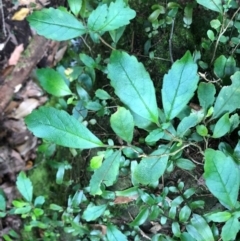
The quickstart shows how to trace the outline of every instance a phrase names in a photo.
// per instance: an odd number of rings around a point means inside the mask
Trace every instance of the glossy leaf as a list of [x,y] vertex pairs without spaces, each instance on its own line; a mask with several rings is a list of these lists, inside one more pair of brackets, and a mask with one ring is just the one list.
[[[166,169],[168,160],[168,157],[167,152],[168,154],[167,148],[163,147],[153,152],[150,156],[143,158],[136,168],[133,174],[134,177],[139,183],[147,185],[148,184],[152,184],[158,181],[161,176],[162,176]],[[151,174],[151,175],[148,174],[152,173]]]
[[239,82],[240,76],[240,71],[238,71],[232,76],[231,77],[232,83],[230,86],[226,86],[222,87],[220,92],[217,97],[214,107],[214,110],[212,118],[213,119],[217,118],[226,112],[231,113],[237,109],[240,108],[239,94],[240,90],[240,80]]
[[229,132],[230,130],[231,124],[229,118],[229,113],[227,113],[221,117],[217,122],[215,126],[213,132],[213,136],[211,137],[215,138],[218,138],[223,136]]
[[41,206],[45,201],[45,200],[44,196],[40,196],[36,197],[36,198],[34,202],[34,206]]
[[17,183],[16,181],[17,188],[26,201],[31,202],[32,202],[33,192],[33,188],[31,180],[28,178],[24,172],[20,172],[17,178]]
[[116,94],[127,107],[132,111],[138,114],[139,116],[152,122],[158,123],[158,111],[154,87],[149,75],[142,64],[138,62],[134,56],[131,56],[124,52],[118,51],[113,51],[111,55],[109,64],[108,65],[108,76],[111,80],[111,84],[114,88]]
[[234,216],[226,222],[222,229],[221,236],[223,241],[226,241],[237,240],[236,237],[236,236],[239,231],[240,223],[237,217]]
[[132,139],[133,139],[134,123],[133,117],[130,112],[130,111],[126,109],[123,107],[118,107],[117,112],[111,115],[110,119],[110,123],[112,128],[117,135],[122,139],[128,143],[131,143]]
[[176,61],[172,66],[169,72],[164,76],[162,92],[162,100],[165,114],[168,120],[171,120],[179,114],[186,106],[189,101],[192,97],[196,89],[199,78],[197,74],[197,64],[194,62],[190,52],[188,50],[185,55],[181,59]]
[[179,220],[180,222],[184,222],[188,221],[189,218],[191,214],[191,209],[186,205],[182,208],[181,209],[179,213]]
[[223,6],[222,6],[223,4],[221,0],[197,0],[197,3],[200,4],[209,9],[220,13],[223,13]]
[[41,86],[42,86],[45,91],[54,96],[60,97],[63,96],[71,95],[72,93],[68,86],[61,75],[61,74],[54,70],[49,68],[44,68],[42,69],[38,69],[36,72],[36,74]]
[[216,151],[212,149],[207,149],[205,152],[204,179],[205,177],[206,184],[209,189],[214,196],[218,198],[222,205],[231,210],[235,208],[237,200],[239,188],[239,177],[240,175],[239,170],[235,162],[230,155],[226,156],[222,151]]
[[95,194],[101,195],[102,192],[100,188],[101,184],[103,184],[107,186],[112,186],[115,181],[119,172],[119,167],[120,163],[121,153],[120,151],[117,151],[115,152],[103,161],[103,163],[99,169],[95,170],[95,171],[91,178],[90,183],[90,193],[93,195],[97,195]]
[[127,237],[115,226],[111,224],[110,224],[108,225],[107,226],[107,234],[106,234],[109,241],[128,241]]
[[74,117],[70,116],[67,112],[50,107],[42,107],[37,110],[33,111],[30,115],[25,118],[25,122],[29,130],[32,131],[35,136],[45,139],[59,145],[72,148],[78,148],[85,149],[99,147],[104,146],[102,142],[93,134],[82,124],[75,119]]
[[152,131],[151,131],[145,139],[146,144],[147,143],[151,143],[159,141],[164,135],[165,134],[163,130],[161,129],[156,129]]
[[50,8],[46,9],[42,9],[41,11],[34,11],[27,19],[29,22],[31,27],[35,29],[39,35],[41,35],[45,37],[53,40],[60,41],[69,40],[73,38],[78,37],[86,33],[86,27],[70,13],[57,9]]
[[198,241],[214,241],[214,238],[211,230],[209,226],[205,220],[204,218],[197,214],[193,214],[193,218],[191,220],[190,224],[186,226],[186,228],[188,232],[192,237]]
[[96,97],[97,97],[102,100],[112,99],[111,98],[111,97],[105,90],[101,89],[97,89],[95,93]]
[[129,24],[130,20],[134,18],[136,16],[136,12],[128,7],[124,1],[122,0],[116,0],[115,2],[111,2],[109,6],[106,5],[108,4],[103,4],[97,7],[97,9],[93,11],[90,15],[88,19],[88,27],[91,31],[100,32],[104,32],[114,30],[125,25]]
[[83,213],[82,218],[86,220],[87,222],[96,220],[98,218],[104,213],[107,207],[107,205],[106,204],[102,205],[96,206],[92,204],[89,204],[86,209],[85,209]]
[[172,225],[172,233],[175,235],[173,236],[180,237],[181,233],[180,226],[178,222],[173,222]]

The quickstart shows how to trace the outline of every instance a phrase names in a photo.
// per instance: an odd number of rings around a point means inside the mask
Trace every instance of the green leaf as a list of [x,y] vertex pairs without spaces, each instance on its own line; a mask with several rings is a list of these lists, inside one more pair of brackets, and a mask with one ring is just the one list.
[[[143,158],[139,164],[137,166],[133,174],[134,177],[139,183],[147,185],[148,184],[152,184],[158,181],[161,176],[162,176],[166,169],[168,160],[168,151],[166,147],[162,146],[161,148],[153,152],[150,156]],[[151,174],[151,175],[148,174],[152,173]]]
[[236,236],[239,231],[240,223],[237,217],[234,216],[226,222],[222,229],[221,236],[223,241],[227,241],[236,240]]
[[191,160],[183,158],[180,158],[175,161],[176,165],[177,166],[182,169],[191,171],[192,170],[197,166],[191,161]]
[[215,75],[219,78],[223,78],[225,75],[225,68],[227,60],[227,58],[223,55],[219,56],[214,62],[214,71]]
[[197,114],[193,113],[191,113],[190,116],[188,116],[182,119],[177,128],[177,133],[178,137],[184,137],[188,132],[190,128],[196,126],[200,120],[199,119]]
[[109,186],[113,185],[116,179],[119,172],[119,167],[120,163],[121,153],[120,151],[117,151],[115,152],[107,158],[104,161],[101,167],[95,171],[91,178],[90,183],[90,193],[93,195],[101,195],[102,192],[100,188],[101,184],[106,184],[104,185]]
[[99,156],[95,156],[91,158],[90,163],[90,167],[92,170],[100,168],[101,164],[102,166],[102,160],[103,162],[104,155],[97,155]]
[[65,172],[65,168],[64,163],[62,166],[61,164],[58,168],[56,175],[56,183],[58,184],[62,184],[63,182],[63,180]]
[[208,128],[207,130],[206,126],[202,125],[198,125],[196,128],[197,132],[199,135],[204,137],[208,135]]
[[81,61],[88,67],[90,68],[94,68],[96,64],[93,58],[86,54],[82,53],[79,55]]
[[116,94],[121,100],[132,112],[136,113],[143,118],[148,120],[152,122],[158,123],[158,111],[156,99],[155,90],[151,79],[148,73],[145,69],[141,62],[140,64],[135,57],[131,56],[124,52],[118,51],[113,51],[111,55],[109,64],[108,65],[108,76],[111,80],[111,84],[114,88]]
[[105,90],[101,89],[97,89],[95,93],[96,97],[97,97],[102,100],[112,99],[111,98],[111,97]]
[[204,218],[197,214],[193,214],[193,218],[191,220],[191,224],[186,226],[186,228],[188,232],[192,237],[198,241],[214,241],[214,238],[211,230],[209,226],[205,220]]
[[218,198],[222,205],[231,210],[235,208],[237,202],[239,187],[239,177],[240,175],[238,167],[234,161],[231,156],[226,156],[222,151],[216,151],[212,149],[206,149],[205,153],[204,176],[207,186],[213,195]]
[[172,233],[173,233],[175,237],[180,237],[181,233],[180,226],[178,222],[173,222],[172,225]]
[[34,206],[41,206],[45,201],[45,200],[44,196],[40,196],[36,197],[36,198],[34,202]]
[[109,6],[106,5],[108,4],[103,4],[100,6],[98,6],[96,10],[92,11],[88,19],[88,27],[91,31],[100,32],[104,32],[114,30],[125,25],[129,24],[129,21],[135,17],[136,15],[135,11],[131,9],[127,6],[123,0],[116,0],[115,2],[111,2]]
[[109,33],[113,42],[116,44],[117,44],[117,43],[123,34],[126,28],[126,26],[123,26],[115,30],[109,31]]
[[31,27],[35,29],[39,35],[41,35],[47,38],[59,41],[69,40],[73,38],[78,37],[86,33],[86,27],[71,14],[67,12],[57,9],[50,8],[46,9],[42,9],[41,11],[34,11],[27,19],[29,22]]
[[107,205],[102,205],[96,206],[92,204],[89,204],[86,209],[83,213],[82,218],[86,220],[87,222],[95,220],[101,216],[105,211],[107,207]]
[[82,0],[68,0],[68,3],[71,11],[75,16],[79,16],[78,15],[81,9],[82,5]]
[[17,183],[16,181],[17,188],[26,201],[30,202],[32,201],[33,193],[33,188],[31,180],[27,177],[25,173],[21,171],[18,176],[17,179]]
[[208,38],[213,42],[215,39],[214,32],[212,30],[208,30],[207,33]]
[[128,241],[127,237],[120,231],[119,231],[117,227],[111,224],[108,224],[107,227],[107,235],[108,241]]
[[60,206],[56,204],[50,204],[50,209],[56,211],[62,212],[63,210],[64,209]]
[[200,4],[209,9],[220,13],[223,13],[223,6],[222,6],[223,4],[221,0],[197,0],[197,3]]
[[210,24],[212,28],[217,29],[221,26],[221,23],[218,19],[214,19],[210,21]]
[[50,107],[42,107],[37,110],[34,110],[30,115],[25,118],[25,122],[29,130],[32,131],[35,136],[45,139],[59,145],[72,148],[77,148],[86,149],[104,146],[104,144],[94,135],[82,124],[76,120],[73,116],[70,116],[67,112]]
[[199,78],[197,72],[197,65],[194,61],[189,51],[188,50],[184,56],[181,59],[176,61],[172,66],[169,72],[164,76],[162,92],[162,100],[165,114],[168,120],[171,120],[179,114],[186,106],[189,101],[192,97],[196,89]]
[[22,208],[17,208],[14,210],[14,214],[26,214],[30,212],[32,208],[29,204],[28,206],[20,207]]
[[227,113],[221,117],[217,122],[215,126],[213,132],[213,136],[211,137],[215,138],[218,138],[223,136],[230,131],[231,124],[229,118],[229,113]]
[[161,139],[164,135],[165,134],[163,130],[158,128],[159,129],[156,129],[150,132],[148,136],[145,138],[145,142],[147,143],[151,143],[156,142]]
[[149,215],[149,209],[148,207],[144,207],[143,205],[143,207],[140,211],[136,217],[129,225],[132,226],[139,226],[143,224],[147,219]]
[[214,110],[212,118],[213,119],[217,118],[226,112],[231,113],[237,109],[240,108],[239,94],[240,90],[240,80],[239,82],[240,76],[240,71],[238,71],[232,76],[231,77],[232,83],[230,86],[226,86],[222,87],[220,92],[218,96],[217,97],[214,107]]
[[188,3],[184,9],[184,15],[183,20],[184,22],[187,26],[188,28],[192,23],[192,18],[193,8],[193,4]]
[[44,68],[42,69],[38,69],[36,72],[37,77],[40,83],[44,90],[53,95],[57,97],[71,95],[72,93],[68,86],[64,80],[61,74],[54,70],[49,68]]
[[225,222],[229,220],[232,216],[232,214],[231,213],[227,211],[222,211],[224,212],[218,212],[207,214],[204,216],[209,220],[215,222]]
[[1,193],[0,195],[0,211],[6,211],[6,202],[5,198]]
[[183,241],[196,241],[196,239],[195,239],[187,233],[185,232],[183,232],[180,237],[180,240]]
[[181,209],[179,213],[179,221],[182,222],[186,222],[189,218],[191,214],[191,209],[186,205],[182,208]]
[[131,143],[133,136],[134,126],[134,122],[133,117],[130,112],[130,111],[126,109],[123,107],[118,107],[117,112],[111,115],[110,119],[110,123],[112,128],[117,135],[122,139],[126,141],[127,143]]

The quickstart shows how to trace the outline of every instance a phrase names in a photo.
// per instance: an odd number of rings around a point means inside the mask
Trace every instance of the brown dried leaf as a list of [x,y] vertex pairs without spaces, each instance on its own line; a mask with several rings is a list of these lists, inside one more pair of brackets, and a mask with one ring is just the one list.
[[17,119],[23,118],[24,117],[31,113],[35,108],[39,106],[39,102],[38,100],[33,98],[28,98],[30,99],[27,99],[20,104],[13,117]]
[[18,62],[22,52],[23,52],[24,48],[23,44],[18,45],[20,46],[16,46],[10,57],[9,61],[8,59],[8,64],[11,65],[16,65]]
[[115,204],[123,204],[131,202],[137,199],[137,196],[126,197],[124,196],[118,196],[120,197],[116,197],[114,201]]

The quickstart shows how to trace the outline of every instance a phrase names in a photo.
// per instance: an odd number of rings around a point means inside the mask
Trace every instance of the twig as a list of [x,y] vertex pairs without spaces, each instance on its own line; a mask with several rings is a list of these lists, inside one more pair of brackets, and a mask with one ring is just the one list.
[[2,19],[2,23],[3,33],[6,38],[7,35],[5,23],[4,16],[3,5],[2,0],[0,0],[0,10],[1,8],[0,12],[1,10]]
[[114,48],[110,45],[102,38],[99,36],[99,38],[103,44],[104,44],[113,50],[115,50],[115,48]]
[[169,41],[169,49],[171,62],[174,63],[172,52],[172,40],[174,28],[175,20],[175,18],[173,18],[171,31]]

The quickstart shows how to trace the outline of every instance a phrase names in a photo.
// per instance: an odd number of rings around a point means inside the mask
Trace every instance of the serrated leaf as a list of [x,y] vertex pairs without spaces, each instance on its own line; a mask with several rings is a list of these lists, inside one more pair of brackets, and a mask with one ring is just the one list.
[[212,118],[213,119],[217,118],[223,114],[227,112],[230,114],[231,113],[237,109],[240,108],[239,94],[240,90],[240,80],[239,82],[240,76],[240,71],[238,71],[232,76],[231,77],[232,83],[230,86],[226,86],[222,87],[220,92],[217,97],[214,107],[214,110]]
[[156,99],[155,90],[151,79],[148,73],[145,69],[142,63],[138,62],[134,56],[131,56],[124,52],[118,51],[113,51],[111,55],[109,64],[108,65],[108,76],[111,80],[111,84],[114,88],[116,94],[121,100],[132,112],[137,113],[141,117],[155,123],[158,123],[158,111]]
[[59,145],[72,148],[77,148],[86,149],[104,146],[104,144],[91,132],[82,124],[76,120],[73,116],[70,116],[67,112],[50,107],[42,107],[37,110],[33,111],[30,115],[25,118],[25,122],[29,130],[32,131],[35,136],[45,139]]
[[86,220],[87,222],[95,220],[101,216],[104,212],[106,210],[107,206],[106,204],[102,205],[96,206],[92,204],[89,204],[86,209],[83,213],[82,218]]
[[221,0],[197,0],[197,3],[200,4],[209,9],[220,13],[223,13],[223,4]]
[[[167,167],[168,157],[167,153],[168,153],[166,146],[161,148],[153,152],[150,156],[143,158],[134,171],[133,175],[135,180],[137,180],[139,183],[147,185],[148,184],[156,183],[165,171],[166,167]],[[152,173],[151,174],[151,175],[148,174]]]
[[49,68],[44,68],[42,69],[38,69],[36,72],[37,77],[40,83],[44,90],[50,94],[51,94],[58,97],[65,96],[73,94],[64,80],[61,74],[54,70]]
[[229,118],[229,113],[227,113],[221,117],[217,122],[215,126],[213,132],[213,136],[211,137],[215,138],[218,138],[223,136],[230,131],[231,125]]
[[176,61],[172,66],[169,72],[164,77],[162,91],[162,100],[165,114],[168,120],[171,120],[179,114],[186,106],[189,101],[192,97],[196,89],[199,78],[197,74],[197,65],[194,61],[189,51],[188,50],[184,56],[181,59]]
[[226,156],[222,151],[216,151],[212,149],[206,149],[205,153],[204,176],[206,184],[210,191],[214,196],[218,198],[222,205],[231,210],[235,208],[238,196],[239,188],[239,177],[240,175],[239,170],[235,162],[230,155]]
[[209,226],[205,220],[204,218],[197,214],[193,214],[193,218],[191,220],[191,224],[186,226],[186,228],[188,232],[192,237],[198,241],[214,241],[214,238],[211,230]]
[[79,16],[78,15],[80,11],[82,6],[82,0],[68,0],[68,2],[70,9],[75,16]]
[[88,19],[88,27],[91,31],[100,32],[104,32],[114,30],[125,25],[129,24],[129,21],[135,17],[136,15],[135,11],[129,8],[123,0],[116,0],[115,2],[111,2],[109,6],[106,5],[108,4],[101,4],[103,5],[97,7],[97,9],[93,11],[90,15]]
[[118,111],[111,115],[110,120],[111,127],[116,134],[122,139],[126,141],[127,143],[131,143],[133,136],[134,126],[134,122],[133,117],[130,112],[130,111],[126,109],[123,107],[118,107]]
[[113,185],[116,179],[119,172],[119,167],[120,163],[121,153],[120,151],[117,151],[115,152],[107,158],[104,161],[101,167],[95,171],[91,178],[90,183],[90,193],[93,195],[101,195],[102,192],[100,188],[101,184],[103,184],[107,186],[109,186]]
[[20,172],[17,178],[17,183],[16,181],[17,188],[26,201],[30,202],[32,201],[33,193],[33,188],[31,180],[28,178],[24,172]]
[[118,231],[117,227],[111,224],[110,223],[107,227],[107,237],[109,241],[128,241],[127,237],[119,230]]
[[86,33],[86,27],[78,20],[72,15],[68,12],[57,9],[51,8],[47,8],[49,9],[43,9],[40,11],[34,11],[27,19],[29,22],[31,27],[35,29],[39,35],[41,35],[47,38],[59,41],[69,40],[73,38],[78,37]]
[[222,229],[221,236],[223,241],[227,241],[236,240],[236,236],[239,231],[240,222],[239,221],[237,217],[234,216],[226,222]]

